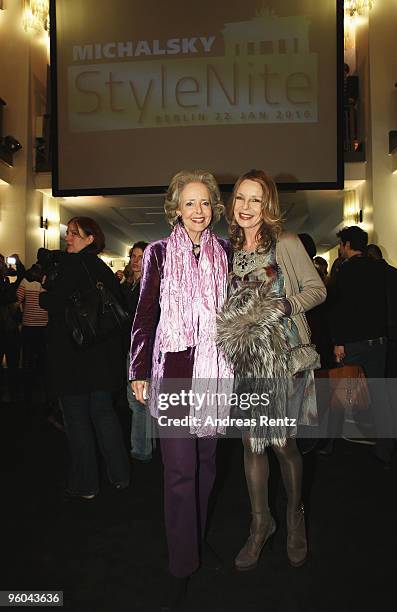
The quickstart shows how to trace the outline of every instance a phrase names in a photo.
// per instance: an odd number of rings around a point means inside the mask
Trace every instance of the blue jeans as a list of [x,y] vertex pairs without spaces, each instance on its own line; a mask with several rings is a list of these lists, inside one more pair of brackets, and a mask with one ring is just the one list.
[[60,398],[63,411],[65,429],[68,439],[71,456],[71,463],[69,475],[68,488],[73,494],[86,495],[96,494],[99,489],[99,474],[95,439],[96,439],[105,462],[110,481],[116,485],[127,486],[129,482],[129,459],[124,445],[122,432],[117,416],[113,409],[111,393],[106,391],[95,391],[84,395],[66,396]]
[[138,459],[150,459],[152,454],[153,421],[148,408],[140,403],[135,397],[129,384],[127,384],[127,395],[129,406],[132,412],[131,437],[131,452],[134,457]]

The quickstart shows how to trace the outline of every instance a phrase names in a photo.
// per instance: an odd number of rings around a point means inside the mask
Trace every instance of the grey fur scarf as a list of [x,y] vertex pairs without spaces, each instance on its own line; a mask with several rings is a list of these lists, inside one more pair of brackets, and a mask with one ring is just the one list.
[[[287,398],[290,375],[288,367],[288,346],[284,326],[282,322],[283,312],[278,308],[280,297],[266,285],[254,286],[246,284],[238,286],[229,297],[217,317],[217,344],[233,367],[236,384],[235,392],[268,393],[270,402],[266,408],[251,406],[250,413],[241,416],[249,417],[256,423],[249,428],[250,440],[253,452],[263,453],[267,445],[284,446],[287,436],[285,424],[279,424],[286,415]],[[266,415],[271,419],[278,419],[276,426],[270,426],[260,424],[261,415]]]

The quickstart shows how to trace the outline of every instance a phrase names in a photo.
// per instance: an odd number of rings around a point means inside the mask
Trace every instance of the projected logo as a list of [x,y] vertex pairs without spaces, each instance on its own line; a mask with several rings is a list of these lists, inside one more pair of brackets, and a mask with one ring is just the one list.
[[[309,19],[303,16],[279,17],[268,12],[247,21],[225,24],[223,29],[224,55],[217,57],[208,56],[196,57],[181,55],[162,56],[157,59],[137,59],[120,61],[119,57],[105,63],[91,63],[69,66],[68,71],[70,129],[77,132],[160,127],[278,123],[308,123],[317,121],[317,54],[309,51]],[[214,37],[202,39],[204,48],[210,50]],[[109,50],[116,43],[106,45]]]

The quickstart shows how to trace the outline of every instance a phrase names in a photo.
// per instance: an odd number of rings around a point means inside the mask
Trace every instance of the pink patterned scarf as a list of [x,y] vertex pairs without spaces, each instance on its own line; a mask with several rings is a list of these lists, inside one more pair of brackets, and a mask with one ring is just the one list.
[[[192,250],[192,243],[185,229],[179,223],[173,230],[167,243],[163,277],[160,290],[160,349],[163,353],[183,351],[190,347],[195,347],[192,388],[193,394],[214,394],[224,392],[225,384],[229,387],[232,379],[232,373],[223,356],[218,350],[215,343],[216,331],[216,314],[226,300],[228,265],[226,253],[210,229],[206,229],[201,236],[199,261],[197,261]],[[191,432],[201,436],[209,436],[225,430],[224,426],[214,425],[208,417],[221,419],[228,415],[229,409],[226,401],[205,401],[198,412],[197,405],[190,406],[190,416],[201,417],[201,425],[191,426]]]

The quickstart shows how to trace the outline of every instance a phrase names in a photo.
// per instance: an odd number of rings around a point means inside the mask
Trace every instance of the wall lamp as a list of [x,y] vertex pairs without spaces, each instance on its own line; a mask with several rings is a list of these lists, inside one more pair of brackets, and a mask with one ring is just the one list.
[[22,146],[20,142],[12,136],[9,135],[5,137],[0,137],[0,159],[1,159],[11,167],[13,163],[13,157],[18,151],[22,149]]
[[361,208],[359,211],[355,213],[355,222],[356,224],[363,223],[363,211]]
[[11,136],[7,136],[3,138],[2,137],[1,142],[2,146],[11,154],[14,154],[19,151],[22,147],[21,143],[13,137]]
[[40,219],[40,228],[46,230],[48,230],[48,219],[41,216]]

